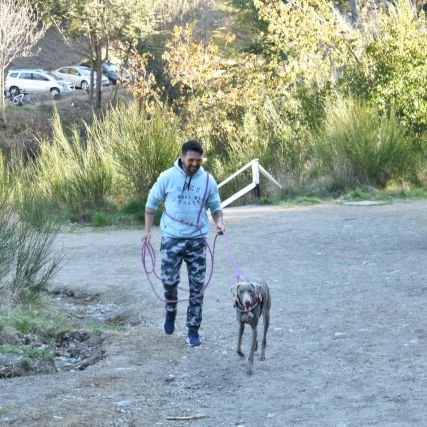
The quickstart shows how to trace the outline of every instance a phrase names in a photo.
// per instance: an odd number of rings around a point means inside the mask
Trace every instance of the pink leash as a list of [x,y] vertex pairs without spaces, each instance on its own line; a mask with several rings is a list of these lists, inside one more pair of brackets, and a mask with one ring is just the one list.
[[[183,299],[171,300],[167,300],[161,297],[156,290],[155,286],[150,276],[152,273],[158,280],[162,280],[156,271],[156,257],[155,252],[150,242],[144,241],[142,247],[141,256],[143,268],[149,282],[153,291],[159,300],[163,302],[171,303],[175,303],[187,301],[190,301],[202,295],[206,290],[210,284],[213,273],[214,265],[214,254],[215,250],[216,242],[218,235],[216,235],[214,240],[212,250],[208,244],[207,239],[204,238],[207,247],[210,254],[211,263],[211,267],[210,272],[208,278],[206,282],[199,293],[191,298]],[[151,264],[151,269],[148,268],[146,259],[148,254]],[[182,288],[178,286],[178,289],[187,290],[187,289]]]

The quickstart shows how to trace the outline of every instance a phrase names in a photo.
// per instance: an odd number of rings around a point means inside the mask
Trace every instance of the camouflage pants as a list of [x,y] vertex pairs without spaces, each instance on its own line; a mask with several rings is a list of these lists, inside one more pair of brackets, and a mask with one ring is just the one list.
[[183,260],[185,261],[187,268],[189,283],[189,296],[190,300],[188,304],[186,326],[199,329],[202,319],[203,294],[200,294],[204,284],[206,265],[206,246],[204,238],[188,239],[178,239],[163,236],[161,242],[160,255],[161,253],[161,277],[165,291],[164,294],[166,300],[171,301],[166,303],[166,312],[177,312],[178,287],[180,280],[180,271]]

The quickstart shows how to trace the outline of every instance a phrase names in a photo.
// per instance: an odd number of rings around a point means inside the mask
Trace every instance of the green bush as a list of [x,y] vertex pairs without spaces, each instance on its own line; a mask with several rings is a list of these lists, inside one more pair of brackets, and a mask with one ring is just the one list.
[[42,223],[38,224],[37,228],[21,219],[16,211],[8,203],[4,202],[0,204],[0,292],[2,302],[9,301],[13,303],[27,303],[37,298],[40,292],[52,278],[58,270],[62,256],[55,254],[54,243],[57,231],[57,225],[47,219]]
[[112,219],[107,213],[99,211],[95,211],[91,216],[90,221],[91,225],[92,225],[96,227],[102,227],[113,224],[112,223]]
[[381,112],[386,112],[392,105],[402,123],[415,134],[421,134],[427,131],[427,99],[425,95],[425,83],[427,76],[426,48],[427,36],[425,29],[425,17],[423,13],[418,16],[412,1],[405,0],[398,0],[394,2],[388,2],[387,7],[378,9],[377,20],[374,31],[369,31],[364,34],[364,45],[355,67],[348,67],[348,74],[342,79],[341,84],[348,87],[351,93],[357,96],[361,96],[377,106]]
[[123,213],[128,214],[138,214],[142,212],[144,212],[145,208],[146,200],[138,200],[132,199],[128,201],[127,201],[121,209]]
[[116,169],[123,183],[129,188],[130,194],[139,198],[146,198],[149,190],[156,180],[159,174],[164,170],[172,166],[180,151],[180,146],[177,142],[178,122],[174,115],[165,110],[158,109],[153,113],[141,112],[135,103],[125,108],[119,108],[111,112],[107,118],[111,122],[106,128],[111,133],[103,136],[105,141],[110,141],[113,157],[116,165]]
[[[311,137],[308,131],[308,126],[303,124],[302,118],[291,114],[277,99],[272,99],[266,96],[262,105],[249,107],[242,116],[242,120],[233,124],[224,122],[216,127],[215,133],[221,131],[221,135],[212,134],[213,139],[208,145],[212,147],[208,155],[208,166],[220,181],[226,178],[252,160],[258,158],[262,166],[270,172],[282,185],[286,184],[287,189],[301,181],[308,164],[312,151]],[[234,193],[248,184],[252,181],[250,168],[249,170],[229,183],[221,189],[221,193],[224,198]],[[277,190],[275,186],[272,195],[277,195]],[[246,197],[243,201],[248,201]]]
[[365,185],[384,188],[391,179],[405,179],[413,166],[413,155],[405,137],[405,132],[393,112],[379,117],[377,111],[362,102],[345,99],[339,99],[327,106],[325,124],[319,133],[313,136],[315,143],[315,152],[321,167],[321,172],[332,176],[336,187],[340,189],[347,189]]
[[53,137],[52,142],[42,140],[40,154],[33,167],[33,178],[36,187],[34,191],[40,199],[49,201],[54,205],[68,209],[76,215],[83,217],[88,216],[88,211],[105,206],[113,190],[113,163],[101,142],[89,136],[85,142],[81,141],[80,132],[74,128],[69,135],[65,133],[58,115],[55,113],[53,124]]

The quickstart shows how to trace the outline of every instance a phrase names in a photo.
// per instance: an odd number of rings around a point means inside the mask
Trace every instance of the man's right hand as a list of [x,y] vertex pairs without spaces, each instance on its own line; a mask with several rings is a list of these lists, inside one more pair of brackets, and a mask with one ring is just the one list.
[[145,231],[147,232],[144,232],[142,239],[142,241],[146,241],[148,243],[150,242],[151,236],[151,232]]

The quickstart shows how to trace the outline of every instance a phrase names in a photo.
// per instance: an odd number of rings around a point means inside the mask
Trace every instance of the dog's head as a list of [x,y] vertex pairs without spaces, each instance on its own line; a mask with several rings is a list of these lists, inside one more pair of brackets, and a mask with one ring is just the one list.
[[246,309],[248,309],[261,299],[261,285],[254,282],[239,282],[234,285],[231,289],[233,295],[236,303]]

